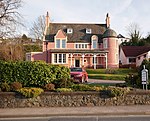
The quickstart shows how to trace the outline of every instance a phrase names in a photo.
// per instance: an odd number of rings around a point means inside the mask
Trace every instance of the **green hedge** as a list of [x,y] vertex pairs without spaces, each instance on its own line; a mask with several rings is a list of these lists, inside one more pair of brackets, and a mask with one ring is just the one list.
[[12,62],[8,62],[0,61],[0,82],[7,82],[8,84],[13,82],[17,81],[23,84],[23,86],[44,86],[46,84],[53,82],[53,81],[65,78],[70,78],[70,76],[69,69],[66,67],[57,65],[53,65],[47,64],[44,62],[34,62],[24,61]]

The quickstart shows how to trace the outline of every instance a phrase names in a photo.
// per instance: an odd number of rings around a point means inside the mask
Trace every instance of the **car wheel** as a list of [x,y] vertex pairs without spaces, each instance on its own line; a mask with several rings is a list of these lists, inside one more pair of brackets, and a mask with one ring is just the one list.
[[84,82],[87,83],[88,81],[89,80],[85,78]]

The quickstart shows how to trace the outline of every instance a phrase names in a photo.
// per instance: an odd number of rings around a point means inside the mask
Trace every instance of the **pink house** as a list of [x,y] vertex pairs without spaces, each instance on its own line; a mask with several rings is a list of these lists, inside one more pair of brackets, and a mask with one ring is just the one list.
[[46,21],[46,26],[44,34],[43,43],[43,52],[35,53],[27,53],[26,61],[27,60],[33,61],[38,60],[43,60],[47,62],[47,63],[56,64],[60,64],[69,67],[78,67],[95,68],[93,69],[100,68],[118,68],[119,66],[119,49],[117,35],[115,31],[111,29],[110,28],[110,18],[107,13],[106,18],[106,23],[102,24],[97,23],[93,24],[89,23],[53,23],[49,21],[49,15],[47,12]]

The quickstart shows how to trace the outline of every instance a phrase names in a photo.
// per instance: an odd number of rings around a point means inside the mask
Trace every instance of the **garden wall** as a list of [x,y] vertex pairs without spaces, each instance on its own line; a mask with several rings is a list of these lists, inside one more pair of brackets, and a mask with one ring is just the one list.
[[35,107],[69,107],[88,106],[105,106],[112,105],[110,106],[123,105],[150,105],[150,92],[142,91],[143,92],[134,91],[136,92],[131,92],[126,95],[122,97],[116,97],[110,98],[106,93],[102,92],[67,92],[63,93],[55,92],[45,92],[43,93],[39,96],[35,98],[26,98],[21,95],[17,93],[11,92],[0,92],[0,108],[16,108]]

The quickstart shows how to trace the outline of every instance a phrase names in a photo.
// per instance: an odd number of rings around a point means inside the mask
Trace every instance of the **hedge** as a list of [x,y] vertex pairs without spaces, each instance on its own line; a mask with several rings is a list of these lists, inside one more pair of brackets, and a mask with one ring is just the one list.
[[66,79],[70,78],[70,76],[69,69],[66,67],[58,65],[54,65],[48,64],[44,62],[34,62],[24,61],[10,62],[0,61],[0,82],[7,82],[9,84],[17,81],[23,84],[23,86],[43,86],[46,84],[50,83],[56,80],[66,78]]

